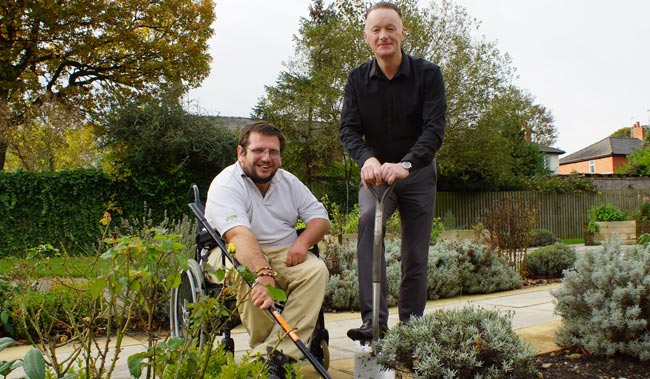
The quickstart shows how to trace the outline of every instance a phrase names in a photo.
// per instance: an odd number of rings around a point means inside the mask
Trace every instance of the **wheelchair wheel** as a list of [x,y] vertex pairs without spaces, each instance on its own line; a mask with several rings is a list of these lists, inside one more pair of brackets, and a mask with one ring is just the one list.
[[171,291],[170,308],[170,329],[173,337],[196,339],[198,346],[203,346],[205,339],[205,334],[203,331],[203,327],[199,328],[198,336],[191,334],[191,321],[190,316],[192,311],[188,305],[198,302],[201,296],[205,295],[205,285],[202,270],[198,263],[191,258],[188,262],[188,270],[183,272],[180,285]]
[[322,361],[321,363],[326,370],[329,369],[330,363],[330,355],[328,342],[326,340],[322,340],[321,343],[321,350],[323,355],[322,357]]
[[309,345],[309,349],[316,359],[322,364],[325,369],[328,369],[330,364],[329,339],[329,332],[325,327],[324,314],[322,309],[320,311],[315,329],[311,337]]

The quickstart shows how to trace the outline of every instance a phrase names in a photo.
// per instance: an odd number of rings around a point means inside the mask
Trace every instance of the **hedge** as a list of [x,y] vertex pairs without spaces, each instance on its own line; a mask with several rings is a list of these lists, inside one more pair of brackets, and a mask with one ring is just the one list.
[[[170,217],[178,218],[187,213],[187,193],[191,182],[180,175],[161,178],[114,180],[97,168],[79,170],[43,173],[25,172],[8,173],[0,171],[0,258],[7,256],[24,256],[25,250],[45,244],[50,244],[59,249],[64,248],[71,254],[94,253],[93,246],[101,236],[101,225],[99,221],[107,210],[111,211],[114,222],[118,221],[120,217],[132,218],[142,216],[145,207],[151,210],[153,220],[161,220],[166,214]],[[204,188],[208,184],[200,183]]]

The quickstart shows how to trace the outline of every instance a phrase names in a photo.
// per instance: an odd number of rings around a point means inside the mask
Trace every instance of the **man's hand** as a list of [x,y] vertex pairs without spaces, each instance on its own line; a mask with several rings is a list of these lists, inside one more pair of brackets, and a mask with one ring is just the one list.
[[382,167],[380,163],[375,157],[371,157],[365,161],[362,167],[360,172],[361,178],[362,183],[365,188],[368,188],[368,183],[375,186],[380,186],[383,182],[382,177]]
[[296,239],[293,245],[289,248],[287,253],[287,257],[285,261],[285,266],[289,267],[297,265],[303,262],[307,259],[307,253],[308,247],[304,246],[300,239]]
[[401,163],[384,163],[381,167],[381,178],[389,184],[393,184],[396,180],[406,178],[409,174],[409,170],[403,167]]
[[275,286],[275,281],[273,277],[265,276],[256,278],[255,284],[251,290],[251,300],[254,306],[258,307],[261,309],[266,309],[274,304],[274,300],[270,296],[266,287],[268,285]]

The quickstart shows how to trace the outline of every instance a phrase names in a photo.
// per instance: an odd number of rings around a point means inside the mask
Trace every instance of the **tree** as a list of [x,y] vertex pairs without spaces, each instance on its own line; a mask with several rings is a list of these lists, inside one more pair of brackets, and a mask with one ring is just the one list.
[[620,137],[627,138],[631,137],[632,128],[630,127],[622,127],[624,128],[620,128],[611,134],[610,137]]
[[[271,121],[284,131],[289,141],[289,147],[283,163],[309,185],[317,178],[327,176],[345,170],[340,159],[344,154],[338,139],[338,121],[340,116],[341,92],[345,82],[346,74],[343,68],[349,66],[350,55],[359,56],[348,49],[353,45],[357,51],[360,45],[354,43],[355,36],[334,3],[326,7],[321,0],[315,0],[310,7],[309,18],[302,18],[299,34],[296,38],[295,57],[286,65],[287,69],[281,72],[275,86],[265,86],[266,94],[255,107],[252,117]],[[341,54],[342,46],[345,46],[346,54]],[[352,59],[354,63],[360,59]]]
[[644,143],[642,147],[627,156],[627,163],[621,168],[616,171],[620,174],[635,175],[650,175],[650,144]]
[[[439,175],[467,175],[466,181],[472,180],[472,174],[458,169],[456,164],[471,156],[471,162],[479,162],[472,170],[480,169],[486,156],[492,157],[495,168],[493,176],[488,182],[499,186],[504,175],[497,170],[500,162],[506,161],[510,171],[515,168],[514,144],[518,143],[527,146],[523,134],[512,131],[507,133],[494,132],[508,127],[486,122],[486,115],[494,109],[497,99],[513,96],[517,97],[518,127],[528,124],[535,142],[549,142],[554,139],[555,132],[550,114],[544,107],[534,104],[533,97],[520,90],[514,95],[515,90],[511,83],[513,75],[509,57],[501,53],[492,42],[474,38],[472,33],[480,25],[475,19],[471,19],[464,8],[445,0],[430,3],[428,7],[420,7],[418,0],[398,0],[397,4],[402,10],[407,36],[403,45],[404,51],[440,64],[445,79],[448,108],[446,137],[438,156]],[[275,85],[266,87],[266,94],[258,103],[252,116],[272,120],[299,145],[293,158],[284,162],[286,166],[300,173],[307,182],[327,170],[333,175],[345,176],[349,171],[349,161],[343,153],[337,135],[343,89],[349,70],[373,56],[362,37],[367,2],[358,0],[336,0],[326,7],[321,0],[314,0],[310,9],[310,17],[302,20],[299,34],[296,38],[296,54],[280,75]],[[476,154],[473,148],[494,147],[488,154]],[[525,153],[520,150],[519,157],[534,154],[534,149]],[[516,142],[502,143],[506,138],[514,138]],[[467,146],[468,137],[477,143]]]
[[212,34],[211,25],[214,19],[213,4],[211,0],[127,0],[118,2],[89,0],[63,1],[44,0],[40,1],[12,1],[0,7],[0,131],[0,170],[4,165],[8,142],[1,136],[22,126],[33,112],[44,104],[54,100],[88,117],[107,107],[110,101],[152,95],[169,87],[192,87],[198,85],[209,73],[208,39]]
[[475,126],[468,126],[448,135],[446,139],[447,149],[443,151],[440,161],[441,169],[439,189],[444,190],[462,189],[476,191],[489,189],[498,190],[510,190],[522,188],[528,178],[546,173],[542,156],[539,150],[537,141],[548,142],[555,138],[553,134],[544,134],[552,130],[551,117],[543,107],[532,105],[532,97],[519,89],[511,86],[501,94],[493,99],[489,106]]
[[93,130],[93,126],[85,121],[78,112],[74,112],[70,108],[59,102],[53,100],[45,103],[36,108],[32,108],[24,116],[23,122],[14,129],[4,130],[4,134],[0,137],[11,146],[6,161],[5,170],[15,170],[20,169],[39,172],[54,171],[65,169],[85,168],[100,165],[101,155],[97,148],[96,140]]
[[[115,110],[104,119],[99,134],[103,136],[102,146],[110,155],[107,160],[110,164],[102,168],[115,179],[123,182],[125,187],[134,186],[129,191],[139,194],[139,198],[148,198],[147,203],[160,216],[167,210],[169,215],[178,216],[186,213],[185,202],[177,202],[178,197],[184,197],[191,184],[197,184],[205,195],[209,183],[219,171],[236,160],[236,153],[237,138],[234,132],[215,124],[212,118],[191,114],[184,110],[178,99],[178,95],[172,92],[158,99],[134,100]],[[139,209],[142,204],[133,204],[128,209]]]

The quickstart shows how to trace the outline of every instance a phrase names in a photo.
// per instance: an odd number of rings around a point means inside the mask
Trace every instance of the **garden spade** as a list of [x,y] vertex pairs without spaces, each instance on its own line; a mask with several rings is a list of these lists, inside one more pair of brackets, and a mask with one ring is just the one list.
[[380,333],[379,316],[381,285],[383,238],[383,216],[385,201],[393,189],[395,184],[393,183],[387,187],[381,196],[380,196],[374,186],[368,184],[368,188],[376,200],[374,227],[372,277],[373,304],[372,321],[373,328],[372,339],[370,346],[363,344],[355,346],[355,379],[390,379],[395,377],[393,370],[382,370],[382,366],[377,363],[375,353],[375,345],[379,338]]

